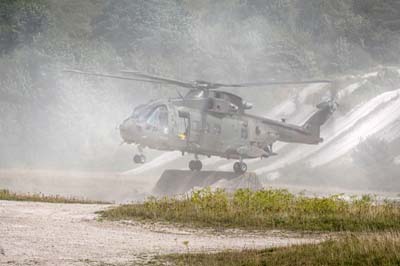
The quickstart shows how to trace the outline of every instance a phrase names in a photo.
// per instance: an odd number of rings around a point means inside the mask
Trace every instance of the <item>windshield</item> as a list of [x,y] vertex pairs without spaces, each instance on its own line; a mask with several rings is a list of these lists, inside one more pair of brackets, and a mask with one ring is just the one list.
[[148,116],[152,109],[152,107],[150,106],[145,105],[141,105],[137,107],[136,107],[133,112],[132,117],[140,121],[144,121]]
[[151,112],[146,121],[148,125],[150,125],[153,129],[154,130],[160,131],[166,134],[168,133],[168,110],[166,106],[162,105],[157,107]]

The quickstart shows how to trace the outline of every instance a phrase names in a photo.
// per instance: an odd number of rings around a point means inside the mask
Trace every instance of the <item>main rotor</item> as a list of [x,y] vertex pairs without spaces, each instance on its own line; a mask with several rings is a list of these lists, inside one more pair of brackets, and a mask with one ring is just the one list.
[[259,87],[263,86],[286,85],[298,85],[305,84],[328,83],[333,82],[329,80],[312,80],[290,81],[266,81],[246,83],[231,84],[227,83],[216,83],[207,81],[199,80],[192,81],[190,82],[148,74],[136,71],[127,70],[121,71],[122,75],[106,74],[102,73],[79,71],[81,70],[65,70],[65,72],[86,75],[104,77],[125,80],[137,81],[142,82],[166,85],[173,85],[193,90],[200,90],[204,91],[215,90],[221,88],[238,88]]

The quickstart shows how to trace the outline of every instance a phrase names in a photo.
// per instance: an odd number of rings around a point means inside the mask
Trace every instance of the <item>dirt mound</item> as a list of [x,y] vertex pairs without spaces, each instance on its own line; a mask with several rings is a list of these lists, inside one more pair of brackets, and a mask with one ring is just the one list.
[[153,190],[153,194],[161,196],[183,194],[194,189],[205,187],[222,188],[228,191],[233,191],[240,188],[261,189],[262,186],[257,176],[253,173],[249,173],[244,175],[236,174],[232,172],[214,171],[206,171],[196,172],[181,170],[166,170],[161,176]]

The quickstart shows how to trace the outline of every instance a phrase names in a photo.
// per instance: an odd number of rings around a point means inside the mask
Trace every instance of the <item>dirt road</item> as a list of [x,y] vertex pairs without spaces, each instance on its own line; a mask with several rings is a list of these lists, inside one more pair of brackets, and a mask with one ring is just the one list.
[[284,234],[280,232],[273,232],[261,234],[236,231],[220,232],[182,228],[178,228],[168,225],[132,223],[98,221],[95,212],[108,207],[103,205],[57,204],[22,202],[0,201],[0,265],[99,265],[103,263],[109,263],[113,265],[121,265],[128,263],[141,264],[158,254],[206,251],[215,251],[227,249],[262,248],[317,241],[315,238]]

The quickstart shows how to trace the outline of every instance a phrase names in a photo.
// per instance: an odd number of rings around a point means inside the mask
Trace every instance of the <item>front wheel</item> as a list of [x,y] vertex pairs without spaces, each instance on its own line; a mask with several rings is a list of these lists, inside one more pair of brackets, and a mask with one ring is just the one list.
[[191,160],[189,163],[189,169],[192,171],[200,171],[202,168],[202,162],[199,160]]
[[237,174],[243,174],[247,172],[247,164],[246,164],[243,162],[235,162],[233,166],[234,172]]
[[133,159],[133,161],[137,164],[144,164],[146,161],[146,157],[142,154],[140,155],[135,155]]

